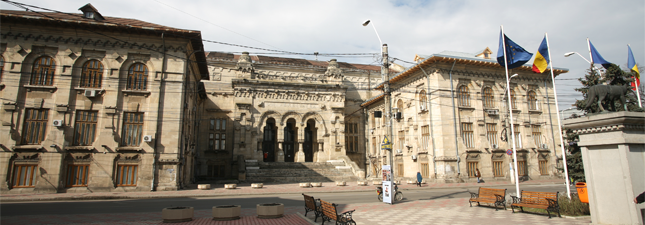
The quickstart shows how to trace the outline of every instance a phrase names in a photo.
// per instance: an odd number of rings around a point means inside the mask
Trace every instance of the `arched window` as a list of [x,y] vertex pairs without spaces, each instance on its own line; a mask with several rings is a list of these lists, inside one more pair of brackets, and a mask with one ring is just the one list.
[[463,106],[468,107],[470,106],[470,101],[469,90],[467,86],[466,85],[462,85],[461,87],[460,85],[458,92],[459,106]]
[[420,109],[421,111],[425,111],[428,110],[427,99],[426,93],[425,90],[421,90],[419,94],[419,103]]
[[43,56],[36,59],[33,67],[30,81],[30,85],[34,85],[49,86],[53,85],[53,80],[55,65],[54,58],[47,56]]
[[483,91],[483,104],[484,108],[493,108],[494,106],[494,98],[492,89],[489,87],[485,87]]
[[516,98],[515,92],[514,90],[510,90],[511,94],[511,108],[513,109],[517,109]]
[[144,64],[140,63],[136,63],[131,66],[129,70],[128,69],[127,84],[126,89],[129,90],[146,90],[148,78],[148,70],[146,66]]
[[90,60],[83,65],[83,69],[82,71],[80,83],[80,87],[89,88],[101,88],[101,84],[103,72],[103,67],[102,63],[97,60]]
[[538,102],[536,94],[534,91],[529,91],[527,95],[528,97],[529,110],[539,110],[538,106]]

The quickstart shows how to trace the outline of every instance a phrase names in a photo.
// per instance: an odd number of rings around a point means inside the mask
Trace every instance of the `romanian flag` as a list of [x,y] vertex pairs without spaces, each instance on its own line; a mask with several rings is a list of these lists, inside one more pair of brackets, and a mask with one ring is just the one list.
[[537,53],[536,53],[532,69],[535,73],[543,73],[546,69],[547,68],[550,61],[548,52],[548,48],[546,36],[545,37],[542,42],[538,49]]
[[634,58],[633,55],[632,51],[629,45],[628,46],[628,66],[634,73],[634,77],[635,79],[633,83],[632,84],[633,87],[637,87],[640,86],[640,76],[638,68]]

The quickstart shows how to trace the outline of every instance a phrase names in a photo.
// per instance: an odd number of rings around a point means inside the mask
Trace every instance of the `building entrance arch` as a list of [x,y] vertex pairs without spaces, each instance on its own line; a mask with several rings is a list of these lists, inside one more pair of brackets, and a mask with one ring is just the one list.
[[266,162],[275,162],[275,153],[276,145],[277,129],[275,126],[275,119],[271,118],[270,118],[266,120],[263,134],[264,133],[262,145],[263,155],[263,161]]

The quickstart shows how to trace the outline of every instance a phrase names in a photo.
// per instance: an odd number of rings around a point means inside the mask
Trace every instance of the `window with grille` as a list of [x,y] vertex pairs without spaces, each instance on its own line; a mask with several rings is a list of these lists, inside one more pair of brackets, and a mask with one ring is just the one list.
[[220,178],[225,177],[225,165],[208,165],[208,176],[211,177],[218,177]]
[[521,176],[528,176],[528,169],[526,161],[522,160],[523,161],[518,161],[518,175]]
[[458,100],[459,106],[469,107],[470,105],[470,99],[469,90],[467,86],[463,85],[464,86],[460,86],[458,91]]
[[101,88],[102,77],[103,73],[103,67],[102,63],[97,60],[90,60],[83,65],[83,67],[79,86],[85,88]]
[[226,119],[223,119],[219,118],[217,119],[211,119],[211,124],[210,128],[215,132],[211,134],[213,135],[214,145],[211,149],[218,150],[225,150],[226,144]]
[[429,147],[430,137],[429,126],[427,125],[421,127],[422,133],[422,149],[426,151],[428,151]]
[[33,69],[31,74],[30,85],[51,86],[53,85],[53,80],[55,69],[55,63],[53,58],[48,56],[38,57],[34,63]]
[[397,145],[399,150],[403,151],[405,146],[405,132],[404,130],[400,130],[399,132],[398,130],[398,141]]
[[534,140],[534,142],[538,148],[542,148],[542,141],[541,126],[539,125],[531,125],[532,132],[532,136]]
[[66,186],[69,187],[78,187],[87,186],[88,180],[89,164],[70,164],[68,165]]
[[427,163],[421,163],[421,172],[420,170],[422,177],[427,178],[431,177],[430,176],[429,169],[429,164]]
[[124,115],[123,127],[122,146],[139,146],[141,142],[142,137],[142,133],[144,121],[144,113],[138,112],[125,112]]
[[503,171],[503,162],[501,161],[493,161],[493,175],[496,177],[502,177],[504,176]]
[[117,186],[136,186],[137,184],[137,173],[138,165],[124,165],[121,164],[117,165],[117,177],[116,182]]
[[345,123],[345,132],[346,130],[345,137],[346,147],[348,152],[358,152],[358,124],[356,123]]
[[517,109],[517,105],[515,91],[513,90],[509,91],[511,92],[511,105],[512,109]]
[[533,91],[529,91],[528,94],[528,98],[529,110],[539,110],[537,97],[535,92]]
[[467,167],[468,165],[468,176],[472,178],[472,177],[476,177],[476,170],[478,167],[478,162],[468,162]]
[[491,145],[498,145],[497,130],[497,125],[493,123],[487,123],[486,126],[486,135],[487,139]]
[[419,94],[419,103],[420,109],[421,111],[428,110],[427,99],[426,93],[425,90],[421,90]]
[[36,180],[37,176],[36,176],[38,165],[34,164],[20,165],[16,164],[13,168],[12,187],[15,188],[24,188],[35,187]]
[[474,136],[472,127],[472,123],[462,123],[462,138],[467,148],[474,148]]
[[539,160],[539,166],[540,174],[543,175],[550,175],[548,174],[548,170],[547,161],[546,160]]
[[48,109],[25,109],[25,120],[23,125],[22,142],[23,144],[28,145],[32,144],[35,145],[40,145],[45,138],[45,133],[47,125],[48,119]]
[[396,172],[398,177],[403,177],[404,175],[404,164],[402,163],[398,163],[397,165],[397,169]]
[[75,124],[75,132],[74,145],[79,146],[88,146],[92,144],[95,138],[95,134],[97,125],[97,121],[98,111],[77,111],[76,119]]
[[126,88],[129,90],[146,90],[148,78],[148,69],[144,64],[140,63],[136,63],[132,65],[128,71],[127,83]]
[[483,104],[484,108],[493,108],[494,106],[494,98],[493,91],[490,87],[486,87],[483,91]]

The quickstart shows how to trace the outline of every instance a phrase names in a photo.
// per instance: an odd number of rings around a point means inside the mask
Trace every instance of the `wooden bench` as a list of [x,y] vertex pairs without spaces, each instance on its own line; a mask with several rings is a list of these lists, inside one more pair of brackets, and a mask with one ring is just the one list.
[[305,216],[306,216],[308,212],[309,212],[313,211],[315,215],[315,218],[314,222],[316,222],[318,217],[320,217],[322,213],[320,205],[320,199],[315,199],[311,196],[307,195],[303,193],[302,196],[303,194],[305,205],[305,211],[306,209]]
[[356,210],[352,210],[348,211],[338,214],[337,211],[337,205],[332,203],[327,202],[323,200],[320,200],[322,211],[322,217],[323,221],[322,224],[324,225],[325,221],[335,220],[337,225],[340,224],[356,224],[356,223],[352,218],[352,213]]
[[550,219],[551,217],[550,212],[557,212],[558,216],[561,217],[559,208],[558,199],[559,192],[537,192],[527,191],[521,190],[521,198],[515,196],[511,196],[513,201],[511,205],[514,214],[514,208],[519,207],[523,213],[523,207],[536,208],[545,209]]
[[497,212],[498,209],[497,206],[503,206],[506,211],[505,199],[506,189],[497,189],[480,187],[477,193],[470,193],[471,197],[468,202],[472,208],[472,202],[477,202],[478,206],[482,203],[486,203],[493,204]]

